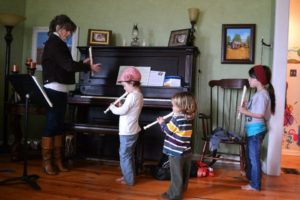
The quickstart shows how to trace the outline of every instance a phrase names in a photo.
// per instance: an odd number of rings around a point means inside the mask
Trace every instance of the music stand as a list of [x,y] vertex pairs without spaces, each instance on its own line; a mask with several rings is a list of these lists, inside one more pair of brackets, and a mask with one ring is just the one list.
[[23,171],[23,175],[19,177],[11,178],[4,180],[0,181],[0,185],[11,184],[15,183],[18,181],[23,181],[29,185],[36,190],[41,190],[41,188],[35,181],[40,177],[37,175],[28,175],[27,170],[27,162],[28,146],[27,140],[28,132],[28,112],[30,103],[34,103],[35,105],[52,107],[53,106],[51,102],[43,89],[39,84],[35,77],[28,74],[12,74],[8,78],[15,90],[20,96],[23,103],[25,100],[25,112],[24,139],[25,143],[23,149],[24,158]]

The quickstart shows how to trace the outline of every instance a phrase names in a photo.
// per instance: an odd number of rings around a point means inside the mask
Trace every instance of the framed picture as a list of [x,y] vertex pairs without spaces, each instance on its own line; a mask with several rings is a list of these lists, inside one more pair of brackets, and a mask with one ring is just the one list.
[[222,42],[221,63],[226,64],[253,64],[255,56],[255,30],[256,24],[222,24]]
[[184,46],[188,44],[189,40],[190,33],[190,29],[180,29],[182,30],[177,30],[171,31],[171,32],[169,40],[168,46]]
[[89,29],[88,32],[88,41],[87,45],[89,46],[104,45],[110,45],[111,43],[112,31],[110,30],[103,30],[93,29]]
[[[42,56],[44,48],[44,44],[47,40],[48,38],[48,34],[49,28],[47,27],[35,27],[33,28],[32,45],[32,60],[37,63],[37,70],[42,70],[41,64]],[[78,26],[77,29],[72,35],[72,37],[68,38],[67,42],[67,46],[68,46],[71,52],[73,59],[76,60],[77,58],[77,49],[76,49],[78,42]]]

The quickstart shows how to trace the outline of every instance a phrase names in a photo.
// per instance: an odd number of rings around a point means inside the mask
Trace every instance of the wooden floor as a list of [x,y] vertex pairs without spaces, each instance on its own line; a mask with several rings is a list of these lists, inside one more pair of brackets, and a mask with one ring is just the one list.
[[[115,179],[120,176],[119,167],[115,165],[101,164],[95,161],[84,161],[76,162],[71,172],[62,173],[56,176],[48,176],[43,173],[41,169],[41,161],[37,159],[35,160],[29,160],[28,174],[38,174],[40,177],[37,182],[41,186],[42,190],[38,191],[33,190],[30,186],[22,182],[15,184],[0,186],[0,200],[25,200],[27,199],[36,200],[97,200],[101,199],[114,200],[136,200],[159,199],[160,194],[164,192],[167,188],[169,183],[168,181],[158,181],[147,175],[139,175],[135,186],[131,187],[115,183]],[[248,199],[255,200],[288,200],[300,200],[300,175],[282,174],[278,177],[264,175],[262,183],[262,192],[244,191],[239,187],[247,183],[240,175],[237,166],[227,164],[219,165],[214,168],[216,177],[195,178],[191,178],[188,189],[183,198],[187,199],[232,200],[244,200]],[[0,155],[0,180],[14,177],[21,176],[23,172],[23,162],[10,162],[8,157]],[[295,168],[300,170],[300,157],[284,156],[282,160],[282,167]],[[13,172],[5,172],[5,169],[11,169],[16,170]]]

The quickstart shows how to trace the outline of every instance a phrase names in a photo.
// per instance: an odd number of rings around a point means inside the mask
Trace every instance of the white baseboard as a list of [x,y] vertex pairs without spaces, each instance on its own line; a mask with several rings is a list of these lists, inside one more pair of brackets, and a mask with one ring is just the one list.
[[300,156],[300,151],[295,150],[283,149],[282,150],[282,155],[287,155]]

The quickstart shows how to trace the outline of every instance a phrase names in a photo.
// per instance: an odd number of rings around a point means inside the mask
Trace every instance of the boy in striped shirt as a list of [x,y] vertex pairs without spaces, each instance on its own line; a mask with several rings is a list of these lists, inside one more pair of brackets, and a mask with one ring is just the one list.
[[192,152],[191,147],[192,125],[192,120],[194,119],[197,109],[197,105],[194,97],[191,93],[187,92],[176,93],[172,98],[172,105],[173,115],[170,121],[167,124],[162,117],[158,117],[157,120],[160,125],[162,130],[166,135],[163,148],[163,153],[169,156],[170,165],[171,181],[168,191],[162,194],[161,197],[164,199],[170,199],[175,200],[183,198],[183,192],[187,190],[188,182],[190,174],[191,160]]

